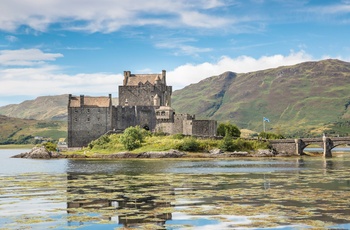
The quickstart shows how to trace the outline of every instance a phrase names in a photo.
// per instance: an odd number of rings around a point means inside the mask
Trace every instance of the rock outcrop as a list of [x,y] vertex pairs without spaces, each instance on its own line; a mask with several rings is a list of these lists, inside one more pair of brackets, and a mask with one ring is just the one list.
[[11,158],[23,158],[38,159],[42,159],[61,158],[65,158],[66,156],[56,152],[51,152],[45,149],[46,148],[42,146],[40,147],[35,147],[29,152],[22,153],[14,156]]
[[149,152],[137,153],[139,154],[133,153],[123,152],[112,154],[94,154],[89,158],[97,158],[108,159],[127,158],[179,158],[184,156],[186,154],[177,150],[168,150],[170,151],[160,152]]

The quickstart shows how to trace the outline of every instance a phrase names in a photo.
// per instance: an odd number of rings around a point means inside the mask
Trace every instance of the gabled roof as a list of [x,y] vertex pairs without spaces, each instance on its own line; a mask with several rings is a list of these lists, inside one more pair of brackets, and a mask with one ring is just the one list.
[[[83,98],[84,104],[83,102],[83,106],[88,107],[109,107],[111,102],[111,101],[110,97],[94,97],[84,96]],[[81,107],[81,97],[79,96],[72,96],[70,99],[69,107]]]
[[162,80],[163,77],[162,74],[132,74],[128,79],[126,83],[126,86],[136,86],[140,83],[145,84],[147,81],[153,85],[156,84],[156,80]]

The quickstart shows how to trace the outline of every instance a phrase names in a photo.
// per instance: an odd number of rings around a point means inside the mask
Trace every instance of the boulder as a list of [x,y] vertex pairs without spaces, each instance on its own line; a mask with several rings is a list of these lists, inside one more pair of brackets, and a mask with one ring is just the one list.
[[262,157],[272,157],[276,155],[275,151],[270,149],[259,149],[255,155],[255,156]]
[[177,158],[181,157],[185,155],[186,154],[177,150],[171,149],[171,150],[163,152],[146,152],[138,154],[137,158]]
[[215,155],[224,153],[225,152],[219,149],[212,149],[214,150],[210,150],[209,153]]
[[225,152],[225,156],[226,155],[230,157],[246,157],[251,156],[248,152],[242,151],[236,151],[234,152]]
[[56,158],[60,158],[65,157],[61,154],[56,152],[51,152],[45,149],[46,148],[42,146],[40,147],[33,147],[30,152],[23,153],[13,156],[13,158],[22,158],[39,159],[47,159]]

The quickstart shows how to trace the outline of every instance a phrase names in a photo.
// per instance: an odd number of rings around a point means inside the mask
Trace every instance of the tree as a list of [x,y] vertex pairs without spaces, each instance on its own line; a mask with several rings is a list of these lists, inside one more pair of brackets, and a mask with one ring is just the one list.
[[241,133],[238,127],[234,125],[229,122],[225,123],[220,123],[217,129],[217,135],[220,136],[226,136],[226,134],[230,135],[232,138],[236,138],[240,137]]
[[234,149],[234,145],[231,133],[230,132],[226,130],[225,136],[224,136],[223,140],[222,140],[220,145],[219,148],[224,151],[233,151]]
[[142,143],[146,134],[146,132],[138,126],[134,126],[136,127],[130,127],[124,130],[124,132],[120,137],[120,141],[128,151],[134,150],[135,149],[141,146]]

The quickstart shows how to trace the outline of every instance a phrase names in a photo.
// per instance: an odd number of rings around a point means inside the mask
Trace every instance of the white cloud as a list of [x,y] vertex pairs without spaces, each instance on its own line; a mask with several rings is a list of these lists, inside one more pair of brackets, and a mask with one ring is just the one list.
[[23,96],[34,97],[42,95],[74,94],[101,95],[107,95],[111,93],[116,96],[117,85],[122,84],[123,76],[114,74],[104,73],[98,73],[88,74],[82,73],[74,75],[70,75],[57,73],[60,69],[55,66],[43,66],[36,68],[13,68],[2,70],[0,70],[0,82],[2,90],[0,92],[0,97],[17,96],[21,95]]
[[0,50],[0,66],[30,66],[44,63],[47,61],[53,61],[57,59],[55,58],[63,57],[63,55],[59,53],[45,53],[38,49],[22,49],[18,50]]
[[257,59],[252,57],[246,56],[240,56],[236,58],[232,58],[225,56],[221,57],[216,63],[211,63],[207,62],[195,65],[191,64],[186,64],[178,67],[173,70],[167,73],[168,78],[167,79],[168,84],[173,86],[174,89],[179,89],[184,87],[189,84],[196,83],[208,77],[218,75],[228,71],[239,73],[245,73],[255,71],[282,66],[295,64],[303,62],[312,60],[312,57],[304,51],[294,52],[292,50],[288,56],[284,56],[279,54],[271,56],[263,56]]
[[150,1],[138,0],[129,1],[119,0],[38,0],[34,1],[30,0],[11,0],[2,2],[0,10],[0,29],[9,31],[13,31],[22,25],[26,25],[35,30],[40,31],[45,31],[52,23],[60,23],[62,27],[74,30],[109,32],[115,31],[124,26],[157,25],[168,27],[175,27],[182,26],[212,28],[224,26],[232,23],[229,18],[224,18],[221,16],[216,16],[210,11],[215,8],[224,7],[226,3],[222,0],[201,0],[193,1],[181,0],[177,1],[169,0],[154,0]]
[[[72,75],[62,73],[61,67],[45,64],[43,65],[23,68],[14,68],[0,69],[0,84],[1,86],[0,97],[18,96],[22,95],[32,98],[42,95],[74,94],[78,95],[83,94],[95,96],[96,95],[107,95],[110,93],[117,97],[117,86],[122,84],[123,78],[123,73],[116,74],[106,73],[95,73],[89,74],[83,73]],[[205,78],[221,74],[227,71],[242,73],[295,64],[307,61],[314,60],[311,56],[303,51],[295,52],[291,51],[288,55],[284,56],[279,54],[257,58],[246,56],[241,56],[234,58],[223,56],[216,62],[211,63],[207,62],[199,64],[185,64],[167,72],[167,84],[173,86],[174,90],[182,88],[192,83],[196,83]],[[148,72],[151,70],[144,70],[140,72]]]
[[197,41],[195,39],[187,38],[166,38],[156,44],[155,46],[159,48],[162,48],[174,50],[174,55],[183,55],[198,56],[199,53],[209,52],[212,51],[212,48],[202,48],[185,44],[189,42],[193,42]]
[[10,35],[6,35],[8,36],[5,36],[6,40],[13,43],[13,42],[17,42],[18,40],[18,38],[14,36]]

